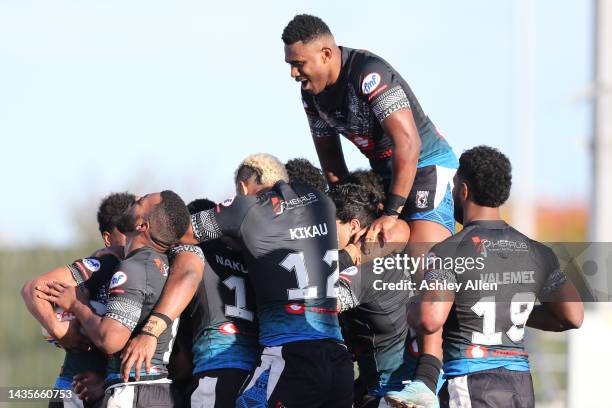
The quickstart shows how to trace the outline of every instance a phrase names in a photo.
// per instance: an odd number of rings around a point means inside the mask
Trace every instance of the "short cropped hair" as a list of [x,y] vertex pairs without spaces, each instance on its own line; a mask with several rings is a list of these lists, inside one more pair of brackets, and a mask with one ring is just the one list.
[[325,35],[331,36],[332,34],[328,26],[321,18],[306,14],[299,14],[294,17],[283,30],[282,37],[283,42],[287,45],[293,44],[300,41],[307,43],[315,39]]
[[257,184],[271,186],[280,181],[288,182],[289,180],[285,167],[279,159],[272,155],[264,153],[258,153],[246,157],[240,164],[235,173],[235,184],[244,181],[255,175],[255,180]]
[[343,223],[348,222],[353,219],[358,219],[363,227],[369,226],[379,215],[379,199],[376,193],[369,188],[365,186],[352,183],[334,185],[330,190],[328,194],[336,206],[336,218]]
[[186,205],[179,195],[172,191],[168,190],[161,191],[161,202],[152,209],[149,219],[151,230],[151,236],[160,243],[169,246],[174,244],[184,235],[188,228],[190,221],[190,215]]
[[468,186],[472,201],[477,205],[496,208],[505,203],[509,196],[512,183],[511,164],[508,158],[498,150],[492,147],[481,145],[468,150],[463,153],[459,159],[460,164],[457,173],[460,182],[465,182]]
[[285,165],[290,183],[299,183],[319,190],[323,192],[326,192],[328,188],[325,178],[322,171],[305,158],[296,158],[288,161]]
[[119,220],[123,214],[135,199],[135,195],[125,192],[118,193],[112,193],[102,199],[97,214],[97,219],[100,233],[108,232],[110,233],[116,227]]

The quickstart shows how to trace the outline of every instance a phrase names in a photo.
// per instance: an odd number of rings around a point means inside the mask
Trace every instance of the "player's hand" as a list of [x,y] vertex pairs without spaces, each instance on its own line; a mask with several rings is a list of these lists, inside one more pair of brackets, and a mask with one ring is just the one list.
[[124,256],[124,247],[122,246],[109,246],[111,247],[107,247],[96,250],[90,257],[94,257],[98,258],[107,255],[111,255],[115,256],[118,260],[122,260]]
[[86,371],[73,377],[73,381],[72,385],[75,393],[76,393],[82,401],[91,402],[101,399],[104,395],[104,377],[96,373],[90,371]]
[[81,326],[76,319],[68,322],[68,329],[62,337],[56,337],[61,346],[66,350],[72,352],[83,352],[91,350],[92,345],[89,339],[81,333],[80,328]]
[[37,297],[53,303],[65,311],[70,311],[78,300],[76,291],[76,287],[63,282],[52,281],[48,281],[36,286],[35,288],[38,292]]
[[350,256],[354,265],[359,265],[361,262],[361,251],[358,246],[352,243],[349,243],[344,249]]
[[144,335],[139,335],[129,341],[122,354],[121,373],[124,381],[128,382],[131,369],[135,364],[135,378],[137,382],[140,378],[140,374],[143,362],[145,365],[145,373],[149,374],[151,367],[151,361],[157,346],[157,338],[152,336]]
[[384,215],[374,221],[370,226],[367,231],[365,235],[365,243],[374,243],[380,241],[389,242],[390,237],[389,233],[396,223],[398,219],[396,216]]

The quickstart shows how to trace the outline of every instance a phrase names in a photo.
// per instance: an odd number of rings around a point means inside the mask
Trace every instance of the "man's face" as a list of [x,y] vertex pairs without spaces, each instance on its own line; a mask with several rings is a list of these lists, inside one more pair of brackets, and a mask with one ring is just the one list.
[[338,237],[339,250],[344,249],[350,242],[354,234],[354,228],[350,221],[345,223],[336,218],[336,222]]
[[153,193],[140,197],[136,197],[136,198],[124,213],[118,222],[117,227],[120,232],[127,235],[136,231],[140,232],[145,227],[145,223],[148,227],[149,216],[154,207],[161,202],[161,193]]
[[323,47],[322,41],[316,39],[305,44],[301,41],[289,45],[285,45],[285,61],[291,66],[291,77],[301,83],[301,88],[310,93],[316,95],[322,92],[327,85],[331,63],[331,49]]

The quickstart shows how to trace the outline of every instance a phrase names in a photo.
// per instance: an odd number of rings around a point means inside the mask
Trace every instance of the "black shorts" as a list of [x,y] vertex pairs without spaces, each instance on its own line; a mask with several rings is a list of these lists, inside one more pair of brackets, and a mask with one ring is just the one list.
[[190,398],[191,404],[191,408],[234,408],[236,405],[236,399],[245,382],[249,376],[249,372],[245,370],[232,368],[219,369],[206,371],[199,373],[194,376],[193,384]]
[[439,394],[440,406],[444,407],[497,408],[531,408],[535,407],[533,385],[530,371],[514,371],[503,368],[497,368],[452,378],[446,381]]
[[281,346],[265,348],[262,353],[259,366],[256,368],[244,390],[238,398],[236,408],[242,408],[266,406],[277,408],[287,407],[294,408],[351,408],[353,401],[353,366],[350,355],[345,346],[334,341],[321,340],[291,342]]
[[181,398],[178,392],[170,382],[160,382],[156,381],[145,383],[130,383],[113,386],[106,390],[104,398],[98,407],[105,407],[110,406],[114,407],[139,408],[168,407],[177,407],[181,405]]

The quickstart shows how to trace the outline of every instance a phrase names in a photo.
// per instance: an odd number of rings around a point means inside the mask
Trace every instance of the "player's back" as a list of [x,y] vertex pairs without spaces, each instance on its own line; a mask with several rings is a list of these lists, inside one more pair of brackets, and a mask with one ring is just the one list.
[[293,341],[331,338],[341,340],[336,308],[338,269],[338,249],[334,204],[327,196],[315,189],[299,184],[288,184],[280,181],[271,189],[259,196],[256,203],[247,215],[243,224],[242,237],[246,250],[246,257],[250,277],[256,294],[258,315],[260,323],[260,342],[269,347]]
[[[447,274],[446,283],[456,283],[455,301],[444,327],[444,370],[447,376],[454,376],[501,367],[518,371],[529,371],[528,355],[524,349],[525,324],[538,296],[556,286],[562,277],[555,257],[551,250],[542,244],[530,239],[502,221],[475,221],[470,223],[458,234],[435,246],[432,251],[440,262],[447,262],[441,267],[429,264],[430,269]],[[452,267],[449,260],[453,259]]]
[[203,278],[190,305],[183,314],[181,325],[188,324],[190,328],[194,366],[194,374],[210,370],[226,368],[239,368],[247,371],[252,369],[259,354],[257,324],[255,316],[255,303],[254,294],[248,278],[248,271],[239,251],[233,250],[223,243],[221,239],[206,242],[200,245],[206,260]]

